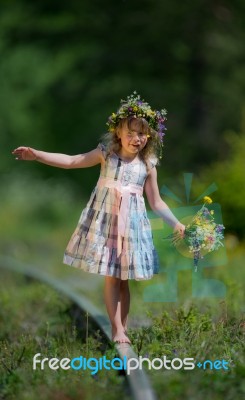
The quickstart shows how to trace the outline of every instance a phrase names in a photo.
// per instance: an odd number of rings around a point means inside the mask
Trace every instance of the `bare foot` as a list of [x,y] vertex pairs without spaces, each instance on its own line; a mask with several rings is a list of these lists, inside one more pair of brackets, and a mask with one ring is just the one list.
[[126,335],[124,331],[117,331],[115,335],[112,336],[112,340],[117,343],[127,343],[131,344],[131,342],[127,335]]

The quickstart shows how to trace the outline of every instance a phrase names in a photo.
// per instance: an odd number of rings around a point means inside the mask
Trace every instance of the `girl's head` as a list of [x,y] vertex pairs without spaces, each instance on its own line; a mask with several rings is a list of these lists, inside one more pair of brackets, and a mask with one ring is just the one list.
[[143,100],[134,91],[133,95],[127,97],[127,101],[121,100],[121,105],[117,112],[112,114],[109,118],[107,124],[109,128],[109,131],[105,138],[108,144],[108,150],[119,151],[122,146],[131,152],[138,152],[142,159],[146,162],[150,156],[158,157],[161,153],[163,143],[164,130],[166,129],[163,123],[165,120],[166,110],[156,111],[152,110],[148,103]]
[[143,118],[138,118],[134,116],[131,116],[124,119],[121,119],[117,126],[114,134],[113,135],[114,143],[117,144],[117,148],[118,150],[122,147],[127,151],[131,153],[138,153],[141,158],[145,161],[151,156],[156,156],[156,145],[161,146],[160,141],[157,132],[151,129],[147,121]]

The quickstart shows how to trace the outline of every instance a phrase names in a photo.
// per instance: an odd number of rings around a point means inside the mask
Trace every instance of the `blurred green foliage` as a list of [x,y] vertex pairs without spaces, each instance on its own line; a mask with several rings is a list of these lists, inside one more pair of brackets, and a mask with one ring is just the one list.
[[[48,150],[72,153],[89,149],[96,145],[99,137],[106,129],[105,124],[107,117],[118,105],[120,99],[136,89],[155,107],[165,107],[169,110],[168,133],[166,139],[167,167],[177,170],[188,165],[203,165],[219,155],[218,147],[213,144],[218,140],[222,142],[223,131],[228,128],[237,128],[243,99],[245,84],[244,64],[242,64],[245,32],[244,24],[245,6],[241,0],[215,2],[200,0],[193,2],[189,0],[181,4],[177,1],[145,0],[138,2],[104,0],[102,5],[100,1],[54,1],[40,0],[33,2],[26,0],[1,1],[0,12],[0,47],[1,63],[0,67],[1,101],[0,105],[1,147],[4,151],[1,158],[1,169],[10,167],[9,151],[14,146],[26,144]],[[50,173],[43,169],[43,174]]]
[[240,237],[244,237],[245,233],[244,225],[245,217],[245,204],[244,200],[245,196],[245,175],[244,177],[245,166],[245,108],[241,126],[241,131],[237,133],[233,131],[227,131],[224,136],[226,147],[226,156],[222,162],[216,162],[204,168],[199,178],[200,179],[196,186],[196,190],[200,189],[200,184],[208,186],[213,181],[218,184],[218,191],[214,194],[214,198],[222,205],[223,215],[227,231],[231,233],[236,234]]
[[17,171],[23,176],[29,170],[35,176],[47,180],[68,178],[76,186],[78,196],[83,195],[85,199],[95,184],[99,169],[65,171],[34,163],[15,163],[10,152],[19,145],[26,145],[47,151],[73,154],[87,151],[95,147],[105,130],[107,117],[117,108],[120,100],[136,89],[154,108],[166,107],[168,111],[167,131],[162,165],[158,170],[161,184],[168,176],[178,177],[186,170],[199,174],[209,184],[213,176],[218,185],[227,227],[242,237],[244,233],[242,219],[244,210],[240,188],[244,187],[242,172],[243,159],[238,139],[244,132],[235,139],[233,133],[227,142],[227,132],[238,132],[244,103],[245,77],[244,69],[245,13],[245,4],[242,0],[194,1],[188,0],[184,2],[166,0],[118,1],[75,1],[39,0],[32,2],[25,0],[4,0],[0,6],[0,146],[1,150],[0,172],[6,174]]

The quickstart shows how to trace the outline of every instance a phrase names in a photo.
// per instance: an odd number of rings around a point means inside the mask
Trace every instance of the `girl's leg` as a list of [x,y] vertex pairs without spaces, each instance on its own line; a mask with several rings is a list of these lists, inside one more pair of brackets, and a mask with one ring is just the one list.
[[127,327],[128,317],[130,305],[130,294],[128,280],[121,280],[120,291],[120,298],[119,307],[121,308],[120,312],[121,314],[121,318],[122,324],[124,328],[124,331],[127,331]]
[[106,276],[105,279],[105,287],[104,294],[105,302],[112,328],[112,338],[115,342],[126,343],[130,343],[129,339],[125,333],[125,329],[127,322],[128,313],[129,309],[130,299],[128,284],[121,280],[117,278]]

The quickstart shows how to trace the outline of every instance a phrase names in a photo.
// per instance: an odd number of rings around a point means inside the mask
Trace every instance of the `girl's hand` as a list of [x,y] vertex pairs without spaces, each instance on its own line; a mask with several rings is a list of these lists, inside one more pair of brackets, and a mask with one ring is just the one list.
[[23,147],[19,147],[12,152],[16,157],[14,158],[17,160],[24,160],[33,161],[37,159],[37,157],[36,150],[29,147],[25,147],[21,146]]
[[185,225],[181,224],[183,223],[178,222],[175,227],[174,230],[174,232],[177,232],[181,237],[182,238],[184,237],[185,229]]

